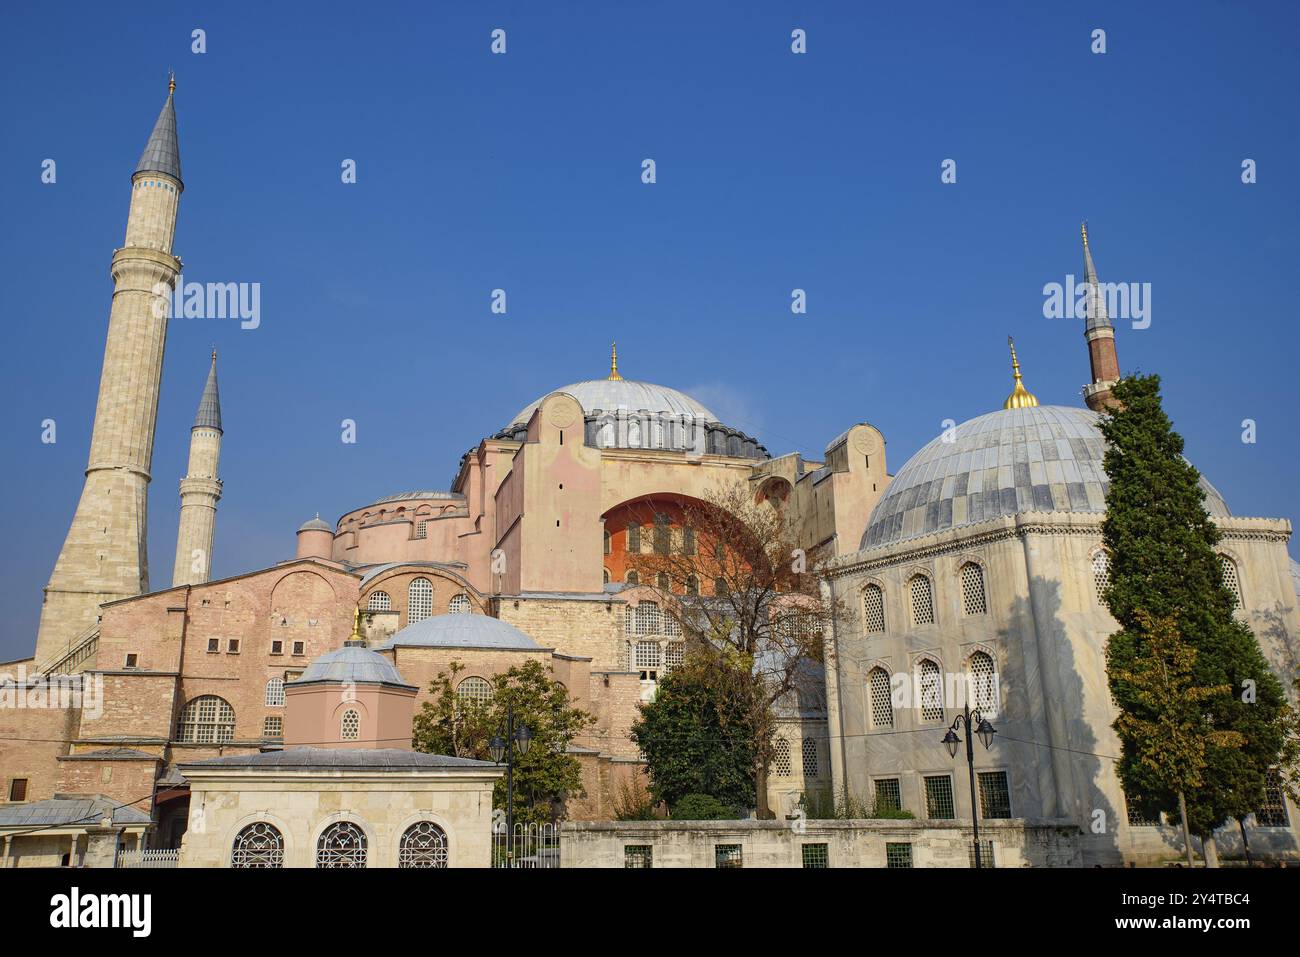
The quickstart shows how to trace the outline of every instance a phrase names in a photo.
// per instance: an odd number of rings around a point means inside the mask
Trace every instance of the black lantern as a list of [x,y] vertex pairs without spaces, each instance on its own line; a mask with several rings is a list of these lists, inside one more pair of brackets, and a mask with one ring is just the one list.
[[489,747],[494,763],[500,764],[505,756],[506,748],[506,743],[504,739],[499,736],[494,736],[490,741]]

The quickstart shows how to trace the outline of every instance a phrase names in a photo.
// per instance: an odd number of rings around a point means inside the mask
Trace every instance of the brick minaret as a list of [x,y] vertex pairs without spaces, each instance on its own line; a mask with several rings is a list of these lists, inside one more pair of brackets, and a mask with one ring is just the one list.
[[172,585],[198,584],[210,580],[212,548],[215,530],[216,505],[221,496],[222,484],[218,475],[222,430],[216,364],[217,354],[213,349],[212,363],[192,429],[187,476],[180,482],[181,508]]
[[1083,390],[1085,401],[1091,410],[1102,412],[1112,405],[1111,390],[1120,376],[1115,341],[1114,328],[1109,319],[1104,291],[1101,289],[1090,250],[1086,221],[1081,227],[1084,255],[1085,281],[1088,285],[1085,336],[1089,350],[1092,380]]
[[132,190],[124,246],[113,253],[110,270],[114,288],[86,476],[78,506],[45,592],[36,649],[37,667],[64,651],[97,621],[99,604],[148,591],[149,583],[146,551],[147,498],[167,322],[166,300],[154,291],[161,284],[173,287],[182,265],[171,250],[182,184],[173,96],[174,82],[132,177]]

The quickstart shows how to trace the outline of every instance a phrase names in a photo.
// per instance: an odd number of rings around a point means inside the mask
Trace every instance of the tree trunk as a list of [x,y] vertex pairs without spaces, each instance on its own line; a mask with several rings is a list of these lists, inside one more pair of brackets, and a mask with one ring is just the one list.
[[756,796],[757,818],[761,820],[769,820],[774,816],[769,806],[767,789],[768,771],[766,764],[760,764],[756,772]]
[[1242,839],[1245,858],[1247,867],[1253,867],[1253,862],[1249,846],[1248,837],[1243,817],[1237,818]]
[[1205,866],[1208,868],[1217,868],[1220,866],[1216,839],[1212,833],[1202,838],[1203,855],[1205,859]]
[[1188,867],[1195,867],[1194,863],[1193,850],[1187,816],[1185,797],[1184,792],[1180,790],[1178,794],[1179,809],[1186,856]]

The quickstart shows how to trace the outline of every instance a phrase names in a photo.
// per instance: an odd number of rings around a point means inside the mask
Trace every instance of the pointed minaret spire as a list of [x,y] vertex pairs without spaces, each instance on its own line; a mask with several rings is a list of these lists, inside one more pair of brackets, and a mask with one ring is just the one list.
[[137,165],[135,173],[151,172],[162,173],[174,178],[183,191],[175,109],[173,101],[175,86],[174,73],[169,77],[169,93]]
[[616,342],[611,343],[611,371],[606,381],[620,381],[624,378],[619,374],[617,366],[617,356]]
[[216,429],[219,433],[222,429],[220,404],[217,374],[217,352],[214,346],[211,355],[211,367],[201,397],[193,428],[200,428],[204,427]]
[[1101,412],[1113,405],[1111,390],[1120,377],[1113,326],[1108,315],[1105,294],[1101,287],[1091,252],[1086,220],[1081,226],[1084,259],[1087,311],[1085,326],[1085,338],[1088,343],[1092,377],[1092,382],[1084,387],[1083,393],[1088,408]]
[[1012,337],[1008,336],[1007,340],[1011,355],[1014,381],[1013,391],[1004,402],[1003,409],[1014,409],[1034,407],[1038,406],[1038,399],[1025,388]]
[[211,365],[191,432],[189,463],[186,477],[180,482],[181,508],[172,585],[197,584],[210,580],[211,555],[215,534],[216,507],[222,492],[222,483],[217,474],[223,433],[222,428],[216,366],[217,353],[214,346],[211,356]]

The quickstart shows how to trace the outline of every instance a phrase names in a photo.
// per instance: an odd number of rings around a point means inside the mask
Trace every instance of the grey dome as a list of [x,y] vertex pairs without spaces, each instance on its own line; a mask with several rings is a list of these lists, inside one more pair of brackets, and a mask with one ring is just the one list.
[[406,687],[413,687],[406,683],[391,661],[376,652],[350,642],[342,648],[322,655],[312,662],[294,684],[318,681],[365,683],[381,683]]
[[512,625],[496,618],[481,614],[453,613],[426,618],[411,624],[395,633],[381,648],[391,648],[400,646],[431,647],[493,648],[520,650],[536,650],[541,647],[534,640]]
[[[1100,415],[1082,407],[1041,406],[990,412],[955,427],[955,441],[945,442],[942,434],[923,447],[897,473],[873,511],[860,545],[863,550],[999,517],[1034,511],[1104,513],[1107,477],[1102,464],[1106,444],[1097,426]],[[1202,477],[1206,509],[1213,518],[1231,515],[1221,495]]]
[[318,513],[315,518],[309,520],[299,527],[298,532],[316,530],[327,531],[332,533],[335,529],[331,525],[320,518]]
[[[573,383],[552,391],[567,393],[577,399],[586,414],[598,409],[604,412],[636,412],[642,410],[653,413],[664,413],[675,416],[687,415],[705,422],[720,421],[709,409],[680,391],[651,383],[624,379],[615,380],[601,379]],[[522,409],[511,421],[510,426],[526,424],[545,396],[543,396]]]

